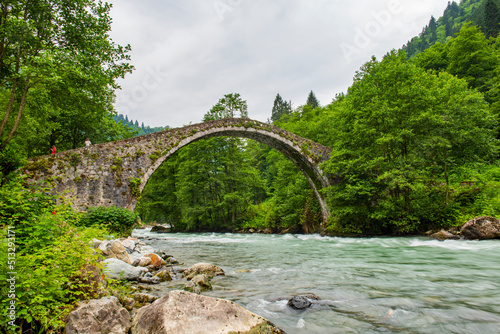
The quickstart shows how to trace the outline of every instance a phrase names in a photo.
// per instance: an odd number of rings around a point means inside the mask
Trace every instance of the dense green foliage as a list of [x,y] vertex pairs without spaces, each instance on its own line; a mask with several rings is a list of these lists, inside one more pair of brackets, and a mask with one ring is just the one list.
[[109,15],[110,5],[92,0],[63,1],[57,0],[2,1],[0,11],[0,151],[4,151],[10,144],[25,157],[49,153],[51,145],[56,144],[59,151],[83,145],[84,139],[88,137],[95,143],[113,140],[131,135],[128,130],[112,119],[114,91],[117,87],[116,80],[132,70],[128,62],[129,46],[124,47],[114,44],[109,37],[111,19]]
[[484,34],[475,26],[465,25],[456,37],[445,44],[438,43],[415,57],[415,63],[422,68],[436,72],[447,72],[460,78],[465,79],[468,83],[469,87],[477,89],[485,95],[486,100],[491,105],[493,114],[500,115],[500,111],[499,107],[500,99],[499,89],[500,85],[500,78],[499,74],[500,66],[500,59],[499,55],[500,39],[495,42],[487,40]]
[[[80,275],[83,267],[88,264],[96,263],[98,257],[88,243],[94,238],[104,238],[109,232],[103,229],[76,227],[73,223],[81,220],[81,215],[64,206],[55,206],[53,197],[47,195],[45,187],[34,187],[23,184],[22,179],[13,176],[0,189],[0,225],[1,241],[0,260],[3,264],[0,271],[0,287],[1,295],[0,306],[4,313],[11,302],[11,296],[15,294],[16,326],[22,326],[24,333],[51,333],[64,327],[64,318],[76,305],[77,301],[94,297],[91,289],[79,283],[74,278]],[[8,318],[3,316],[0,325],[0,332],[10,332],[14,327],[7,325]],[[15,293],[10,290],[10,283],[6,280],[15,276]],[[17,274],[7,274],[13,271]],[[8,254],[15,254],[15,258]]]
[[500,4],[498,0],[462,0],[459,5],[456,1],[449,2],[443,16],[438,19],[431,17],[429,24],[424,28],[419,36],[414,38],[402,47],[407,51],[408,57],[412,57],[437,43],[445,43],[452,38],[460,31],[463,26],[470,22],[480,27],[481,31],[485,34],[487,38],[491,37],[495,38],[498,34],[500,30]]
[[77,223],[78,226],[84,226],[88,227],[95,226],[99,226],[104,227],[112,233],[125,237],[131,234],[133,228],[138,222],[138,216],[133,212],[124,208],[114,207],[91,207]]
[[466,82],[446,73],[436,75],[428,72],[405,60],[406,54],[393,52],[379,62],[374,59],[363,66],[345,99],[336,105],[333,111],[336,122],[330,126],[334,137],[332,142],[333,154],[325,169],[335,175],[341,175],[340,180],[328,192],[331,206],[336,208],[333,220],[334,226],[361,233],[397,233],[420,232],[455,222],[457,206],[453,202],[452,189],[454,181],[458,181],[463,168],[473,164],[491,162],[495,152],[494,134],[495,120],[490,114],[481,94],[468,88]]

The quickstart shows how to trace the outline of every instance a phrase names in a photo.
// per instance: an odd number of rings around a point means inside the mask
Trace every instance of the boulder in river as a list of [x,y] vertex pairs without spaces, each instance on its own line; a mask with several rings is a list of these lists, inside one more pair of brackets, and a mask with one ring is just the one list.
[[288,301],[287,305],[294,309],[298,310],[302,310],[310,307],[313,302],[316,301],[321,300],[321,298],[314,294],[307,294],[303,295],[298,295],[293,297]]
[[172,279],[171,275],[169,271],[165,269],[166,270],[162,270],[155,274],[154,276],[159,278],[161,282],[170,281],[172,281]]
[[262,317],[250,312],[234,302],[199,295],[183,291],[172,291],[153,303],[138,310],[132,323],[131,334],[147,334],[151,333],[160,334],[172,333],[181,334],[210,334],[233,333],[260,333],[279,334],[284,332]]
[[120,280],[137,281],[142,276],[144,272],[147,272],[147,269],[140,267],[135,267],[120,260],[114,258],[110,258],[103,261],[104,267],[105,265],[104,271],[108,276],[114,279]]
[[153,226],[150,231],[150,232],[157,233],[170,233],[171,229],[168,227],[166,227],[159,225],[155,226]]
[[208,263],[199,263],[194,265],[185,271],[184,274],[188,280],[190,280],[194,277],[200,274],[205,274],[208,278],[212,278],[216,276],[218,276],[225,275],[224,270],[219,267],[215,265]]
[[184,290],[198,294],[203,293],[201,292],[209,291],[213,289],[209,279],[206,274],[201,274],[192,278],[186,285],[184,289]]
[[485,216],[483,217],[477,217],[469,221],[461,227],[461,232],[462,236],[467,239],[472,240],[482,240],[495,239],[500,238],[500,223],[499,219],[492,217]]
[[65,331],[66,334],[77,334],[81,333],[90,334],[111,333],[118,334],[124,334],[128,333],[131,326],[130,316],[128,311],[120,305],[118,299],[112,296],[103,298],[98,300],[92,300],[79,303],[79,307],[68,315]]
[[450,232],[443,230],[440,231],[429,236],[431,238],[439,240],[458,240],[459,238],[458,236]]

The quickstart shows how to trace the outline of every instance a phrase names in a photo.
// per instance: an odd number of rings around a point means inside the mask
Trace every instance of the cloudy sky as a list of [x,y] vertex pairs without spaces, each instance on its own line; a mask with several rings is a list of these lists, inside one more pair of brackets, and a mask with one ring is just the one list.
[[440,17],[449,0],[353,0],[349,1],[313,0],[109,0],[113,5],[111,12],[113,20],[111,37],[118,44],[132,46],[131,56],[135,71],[119,82],[123,89],[117,92],[116,108],[118,112],[147,125],[177,127],[202,121],[203,115],[226,93],[239,93],[248,102],[250,118],[265,122],[270,116],[273,103],[277,93],[297,107],[305,103],[309,92],[313,90],[323,106],[328,104],[337,93],[346,92],[357,69],[374,54],[378,59],[391,49],[398,48],[420,32],[432,16]]

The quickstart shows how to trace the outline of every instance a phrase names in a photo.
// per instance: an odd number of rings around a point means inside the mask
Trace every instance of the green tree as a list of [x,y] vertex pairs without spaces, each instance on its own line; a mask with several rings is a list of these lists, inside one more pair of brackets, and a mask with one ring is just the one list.
[[482,30],[487,38],[491,37],[496,38],[500,31],[500,11],[495,1],[491,0],[487,0],[484,9],[484,17],[482,25]]
[[248,117],[248,108],[246,100],[242,99],[239,93],[230,93],[232,94],[227,94],[217,102],[205,116],[203,120],[206,121],[219,119],[226,118],[233,118],[238,116],[244,118]]
[[491,81],[495,68],[499,65],[499,60],[493,46],[490,44],[482,32],[475,26],[469,25],[465,25],[460,31],[457,37],[451,40],[447,45],[449,63],[447,69],[448,72],[460,78],[464,78],[469,84],[470,88],[476,88],[483,93],[488,91],[491,87]]
[[292,110],[291,101],[290,102],[284,101],[280,95],[281,94],[277,94],[276,98],[275,98],[272,110],[271,120],[274,122],[278,121],[279,119],[285,115],[287,115],[291,114]]
[[307,105],[311,107],[312,107],[312,109],[318,108],[320,105],[319,101],[316,97],[313,91],[311,91],[308,96],[306,104]]
[[357,72],[354,82],[347,95],[334,110],[335,121],[330,129],[334,137],[332,157],[324,166],[326,171],[339,177],[338,182],[328,190],[330,204],[335,210],[333,214],[334,227],[341,231],[364,233],[406,233],[419,231],[454,220],[454,208],[450,203],[450,179],[463,166],[469,163],[478,163],[492,157],[496,145],[491,132],[494,122],[480,93],[467,89],[467,83],[448,74],[436,75],[428,73],[406,60],[406,53],[393,51],[380,62],[373,58]]
[[418,66],[427,70],[431,70],[439,72],[444,71],[447,69],[449,63],[447,50],[446,45],[441,43],[437,43],[425,51],[415,56],[414,60],[417,65]]
[[[0,115],[2,119],[0,126],[0,149],[4,149],[15,138],[18,131],[24,126],[23,137],[33,126],[48,129],[43,133],[38,133],[54,143],[58,136],[55,132],[62,130],[74,131],[78,130],[83,133],[70,139],[74,143],[87,135],[89,131],[79,128],[90,119],[96,120],[97,124],[111,113],[114,90],[118,87],[115,80],[133,69],[128,62],[129,46],[124,47],[114,44],[109,36],[111,20],[109,4],[91,0],[64,1],[58,0],[23,0],[19,1],[4,1],[0,6]],[[72,126],[65,122],[71,118]]]

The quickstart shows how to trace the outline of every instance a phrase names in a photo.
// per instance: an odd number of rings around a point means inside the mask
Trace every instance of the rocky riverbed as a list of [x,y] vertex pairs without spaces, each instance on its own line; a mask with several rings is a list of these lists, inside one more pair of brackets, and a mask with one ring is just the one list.
[[[211,280],[216,277],[225,275],[224,270],[214,264],[206,263],[199,263],[185,269],[173,256],[161,251],[157,251],[142,240],[130,237],[125,239],[105,240],[94,240],[93,245],[94,249],[103,256],[103,269],[93,266],[87,266],[83,275],[96,298],[81,302],[78,308],[67,317],[66,334],[81,333],[115,333],[119,334],[164,333],[256,333],[285,333],[270,322],[233,302],[200,295],[205,291],[212,289]],[[126,287],[126,292],[119,293],[109,288],[109,283],[106,278],[122,282]],[[155,288],[161,284],[161,288]]]

